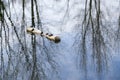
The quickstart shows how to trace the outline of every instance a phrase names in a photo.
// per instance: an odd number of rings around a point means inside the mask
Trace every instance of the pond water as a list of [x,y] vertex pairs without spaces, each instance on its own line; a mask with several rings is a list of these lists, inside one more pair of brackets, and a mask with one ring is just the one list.
[[[21,0],[22,1],[16,0],[3,0],[5,1],[0,0],[0,26],[1,24],[0,31],[0,80],[120,80],[120,53],[119,49],[120,45],[119,39],[120,40],[119,34],[120,30],[120,0],[111,0],[107,1],[101,0],[63,0]],[[61,38],[61,42],[57,44],[39,35],[29,34],[25,30],[32,25],[37,29],[41,30],[45,33],[51,33],[60,37]],[[86,27],[83,22],[85,18],[84,14],[86,13],[86,23],[89,22],[90,2],[93,1],[92,4],[91,14],[93,22],[93,26],[95,26],[94,30],[97,32],[93,33],[92,32],[93,29],[91,24],[86,33],[85,33]],[[98,18],[96,16],[99,11],[99,1],[100,1],[100,24],[100,30],[97,25],[99,23],[96,22]],[[85,12],[85,1],[88,1],[86,5],[88,5]],[[94,1],[97,1],[95,6]],[[86,34],[85,37],[83,35],[84,33]],[[4,5],[5,8],[3,8],[3,3]],[[89,23],[92,24],[92,22]]]

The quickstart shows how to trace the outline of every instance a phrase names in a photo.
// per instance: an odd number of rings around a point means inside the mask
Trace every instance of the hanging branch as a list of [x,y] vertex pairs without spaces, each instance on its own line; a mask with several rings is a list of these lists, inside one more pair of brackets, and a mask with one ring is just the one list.
[[42,30],[42,25],[41,20],[39,14],[37,2],[37,0],[34,0],[36,9],[37,21],[38,27],[39,29],[39,24]]
[[24,23],[25,13],[25,0],[22,0],[22,9],[23,7],[22,18],[22,19]]
[[35,1],[31,0],[31,17],[32,23],[32,27],[35,27],[34,14],[34,2]]
[[[31,74],[31,80],[34,80],[35,78],[36,80],[38,79],[39,80],[39,77],[37,77],[38,73],[35,72],[37,71],[37,57],[36,57],[36,36],[34,35],[31,36],[31,43],[32,43],[32,58],[33,58],[32,74]],[[35,21],[34,21],[34,18],[35,16],[34,16],[34,0],[31,0],[31,21],[32,21],[31,27],[35,27]],[[36,79],[37,78],[37,79]]]

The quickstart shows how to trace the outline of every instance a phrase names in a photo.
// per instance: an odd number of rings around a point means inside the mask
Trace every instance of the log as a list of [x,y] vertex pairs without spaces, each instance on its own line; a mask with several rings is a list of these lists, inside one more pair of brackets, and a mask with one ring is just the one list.
[[29,27],[31,28],[27,28],[27,32],[33,34],[37,34],[43,36],[41,37],[46,37],[48,40],[53,41],[56,43],[59,43],[61,40],[59,36],[55,36],[52,34],[48,35],[50,34],[46,33],[44,34],[42,31],[35,28]]
[[27,28],[27,32],[30,33],[37,34],[41,34],[43,32],[35,28],[29,27],[31,28]]

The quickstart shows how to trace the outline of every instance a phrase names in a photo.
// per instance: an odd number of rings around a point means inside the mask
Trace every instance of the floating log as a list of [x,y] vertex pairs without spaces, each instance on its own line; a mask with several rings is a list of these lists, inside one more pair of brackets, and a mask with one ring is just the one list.
[[37,34],[41,34],[43,32],[35,28],[29,27],[31,28],[27,28],[27,32],[30,33]]
[[61,40],[59,36],[55,36],[52,34],[45,33],[45,34],[40,30],[39,30],[35,28],[29,27],[31,28],[27,28],[27,32],[33,34],[37,34],[43,36],[41,37],[46,37],[47,39],[55,42],[55,43],[59,43]]

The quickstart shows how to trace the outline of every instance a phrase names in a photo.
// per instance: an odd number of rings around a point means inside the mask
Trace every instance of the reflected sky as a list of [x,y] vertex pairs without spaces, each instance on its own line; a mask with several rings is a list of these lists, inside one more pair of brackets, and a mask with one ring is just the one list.
[[[45,33],[47,32],[52,33],[61,37],[61,41],[59,44],[55,44],[55,43],[39,36],[40,35],[35,35],[27,34],[26,32],[26,28],[31,25],[31,4],[29,0],[26,1],[25,6],[25,22],[23,25],[22,16],[23,16],[22,11],[23,10],[22,6],[22,2],[18,0],[9,3],[9,0],[5,0],[6,9],[8,13],[9,16],[14,24],[14,26],[11,26],[11,23],[7,15],[4,16],[6,21],[4,25],[0,22],[1,25],[0,32],[0,80],[54,80],[119,80],[120,78],[120,71],[119,73],[120,67],[120,51],[116,52],[117,49],[118,51],[119,44],[116,48],[115,46],[115,42],[113,39],[105,43],[107,44],[111,43],[109,49],[107,53],[110,56],[108,62],[108,67],[107,65],[108,70],[104,69],[104,63],[102,72],[97,73],[96,65],[97,63],[92,62],[92,54],[90,38],[89,33],[86,41],[87,43],[87,60],[86,58],[87,63],[86,72],[83,67],[78,66],[80,62],[78,63],[80,57],[79,57],[82,52],[79,55],[77,52],[80,48],[81,44],[79,44],[80,38],[77,38],[82,36],[77,34],[80,33],[83,19],[84,7],[85,1],[79,0],[38,0],[37,1],[41,23],[42,23],[42,27],[38,24],[37,23],[37,17],[35,12],[35,24],[36,28],[42,29]],[[120,15],[120,11],[119,7],[120,1],[116,0],[112,1],[112,0],[107,1],[101,0],[101,11],[104,13],[104,19],[102,20],[107,22],[103,23],[105,26],[109,26],[107,30],[112,31],[108,36],[115,36],[115,31],[117,31],[118,24],[118,16]],[[105,27],[104,26],[101,30],[105,31]],[[105,38],[107,39],[107,35],[105,34]],[[1,10],[0,10],[1,13],[3,11]]]

